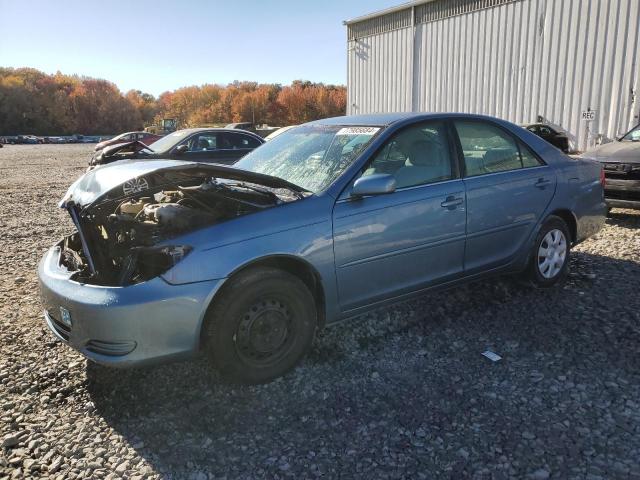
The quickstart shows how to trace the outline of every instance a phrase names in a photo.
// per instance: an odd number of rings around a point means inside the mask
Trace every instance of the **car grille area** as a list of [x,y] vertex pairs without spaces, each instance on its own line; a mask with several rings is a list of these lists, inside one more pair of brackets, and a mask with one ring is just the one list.
[[611,190],[609,189],[605,191],[605,197],[608,199],[622,200],[635,201],[640,201],[640,189],[635,191],[631,190]]
[[135,341],[114,342],[110,342],[95,340],[91,340],[86,344],[85,349],[90,352],[102,355],[111,356],[123,356],[129,354],[135,349],[137,345]]
[[605,173],[605,177],[615,179],[640,180],[640,163],[603,163],[603,168]]

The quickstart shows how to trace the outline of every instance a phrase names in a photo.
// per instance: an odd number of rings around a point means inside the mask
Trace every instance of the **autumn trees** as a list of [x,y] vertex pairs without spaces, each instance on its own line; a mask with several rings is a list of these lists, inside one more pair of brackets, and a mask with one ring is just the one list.
[[164,118],[176,118],[180,128],[245,121],[275,125],[290,125],[326,117],[344,114],[346,103],[346,91],[344,87],[297,80],[288,86],[250,82],[237,82],[224,86],[213,84],[186,87],[162,94],[157,98],[137,90],[132,90],[123,95],[113,83],[104,80],[60,74],[49,75],[34,69],[25,68],[17,69],[0,67],[0,135],[31,134],[43,135],[82,134],[111,134],[138,129]]
[[180,88],[172,92],[164,92],[158,99],[158,115],[162,118],[176,118],[182,127],[209,124],[250,121],[258,124],[283,125],[297,124],[316,119],[344,114],[346,107],[346,89],[342,86],[334,86],[304,81],[295,81],[289,86],[282,86],[275,84],[259,84],[255,82],[235,82],[225,86],[210,84]]

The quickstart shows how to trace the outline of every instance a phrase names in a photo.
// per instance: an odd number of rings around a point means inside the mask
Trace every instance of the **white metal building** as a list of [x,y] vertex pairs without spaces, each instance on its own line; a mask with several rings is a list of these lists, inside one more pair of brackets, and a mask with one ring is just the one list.
[[[640,0],[420,0],[347,21],[348,55],[348,114],[400,111],[457,112],[483,113],[503,118],[519,124],[536,122],[539,117],[564,127],[572,136],[576,148],[582,150],[623,133],[639,122],[640,106]],[[583,120],[583,111],[596,111],[593,121]]]

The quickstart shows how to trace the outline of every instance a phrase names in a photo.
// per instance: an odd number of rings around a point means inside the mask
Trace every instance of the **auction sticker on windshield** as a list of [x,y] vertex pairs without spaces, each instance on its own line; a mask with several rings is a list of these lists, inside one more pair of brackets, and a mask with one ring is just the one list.
[[373,135],[381,129],[377,127],[344,127],[337,132],[336,135]]

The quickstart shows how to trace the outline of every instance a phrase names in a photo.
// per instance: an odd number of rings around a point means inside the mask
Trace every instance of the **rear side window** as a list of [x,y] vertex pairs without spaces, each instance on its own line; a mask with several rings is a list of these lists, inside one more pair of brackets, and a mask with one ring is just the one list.
[[521,142],[518,142],[522,160],[523,168],[535,167],[543,165],[543,164],[533,152],[525,145]]
[[251,149],[256,148],[262,144],[259,141],[253,137],[248,135],[238,134],[225,134],[225,148],[232,149]]
[[509,171],[541,165],[536,156],[525,146],[516,142],[513,137],[499,128],[488,123],[475,121],[455,121],[455,127],[458,134],[464,157],[466,172],[468,177]]

